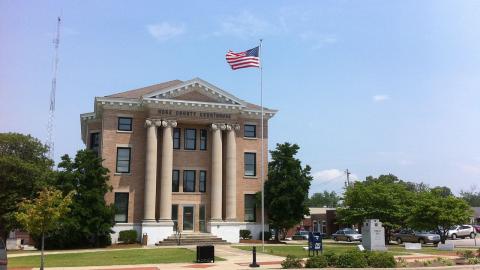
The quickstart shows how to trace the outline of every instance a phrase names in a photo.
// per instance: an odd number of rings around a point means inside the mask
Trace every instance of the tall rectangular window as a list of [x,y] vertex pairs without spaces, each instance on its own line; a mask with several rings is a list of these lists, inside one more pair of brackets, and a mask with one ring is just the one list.
[[199,192],[206,192],[206,180],[207,182],[206,175],[206,171],[203,171],[203,170],[199,172]]
[[193,170],[184,170],[183,173],[184,182],[183,183],[183,192],[194,192],[195,190],[195,171]]
[[244,125],[244,137],[251,138],[255,138],[256,136],[256,125]]
[[130,117],[119,117],[118,120],[118,130],[121,131],[132,131],[132,118]]
[[207,150],[207,130],[205,129],[201,129],[200,132],[200,150]]
[[178,227],[178,205],[174,204],[172,204],[172,220],[174,224],[174,228],[173,226],[174,231],[177,231]]
[[248,153],[244,153],[244,175],[247,176],[256,176],[256,153],[250,153],[246,152]]
[[179,170],[173,170],[172,173],[172,192],[179,192]]
[[244,197],[244,221],[249,222],[255,222],[256,220],[256,201],[255,194],[245,194]]
[[116,172],[119,173],[130,173],[131,150],[131,148],[129,147],[118,147],[117,149],[117,153]]
[[89,149],[93,151],[97,154],[97,156],[99,155],[100,139],[100,133],[98,132],[94,132],[96,133],[91,133],[90,136]]
[[195,150],[196,148],[196,129],[186,128],[185,130],[185,134],[184,149],[189,150]]
[[181,132],[180,128],[174,128],[173,131],[173,148],[176,149],[180,149],[180,144]]
[[115,195],[114,202],[115,210],[115,214],[114,221],[120,223],[126,223],[128,220],[128,213],[129,193],[127,192],[116,192]]

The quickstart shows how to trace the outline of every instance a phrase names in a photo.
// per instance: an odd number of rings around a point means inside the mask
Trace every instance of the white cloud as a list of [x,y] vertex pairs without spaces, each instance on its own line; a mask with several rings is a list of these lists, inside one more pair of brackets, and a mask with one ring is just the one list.
[[314,181],[319,181],[321,182],[330,181],[340,177],[344,175],[344,172],[340,170],[336,169],[326,169],[328,170],[324,170],[313,173]]
[[177,24],[177,25],[166,22],[161,23],[148,25],[146,26],[149,33],[156,39],[161,42],[163,42],[183,34],[185,33],[185,26],[182,24]]
[[472,175],[480,175],[480,164],[464,164],[460,163],[456,165],[465,173]]
[[387,95],[374,95],[372,98],[374,102],[382,102],[390,99],[391,98]]
[[[316,192],[320,192],[325,190],[330,191],[336,191],[337,193],[341,193],[346,181],[346,175],[343,170],[335,169],[328,169],[320,171],[314,172],[312,175],[314,179],[311,183],[310,191],[310,195]],[[350,181],[357,181],[358,177],[354,174],[350,174]]]
[[312,49],[319,49],[327,45],[335,44],[337,42],[337,38],[331,35],[325,35],[321,34],[311,31],[306,31],[301,33],[300,32],[299,36],[302,41],[310,43]]
[[266,20],[258,17],[248,11],[244,11],[235,16],[227,16],[223,17],[220,26],[220,30],[213,33],[216,36],[233,36],[244,39],[253,37],[257,38],[263,35],[270,34],[278,32],[278,28]]

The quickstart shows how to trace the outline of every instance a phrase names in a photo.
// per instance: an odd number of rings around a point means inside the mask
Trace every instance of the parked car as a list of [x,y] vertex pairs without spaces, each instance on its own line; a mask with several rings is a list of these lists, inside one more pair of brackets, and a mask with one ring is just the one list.
[[448,232],[447,237],[448,237],[454,240],[458,238],[464,238],[469,237],[473,239],[475,236],[476,235],[474,227],[471,225],[456,225],[449,229]]
[[294,235],[292,236],[292,240],[308,240],[309,232],[307,231],[300,231],[298,232]]
[[422,232],[410,230],[411,229],[404,229],[399,232],[393,235],[393,239],[399,244],[405,242],[422,243],[420,244],[432,243],[435,245],[439,243],[440,241],[440,235],[434,233],[422,231]]
[[338,230],[336,233],[332,234],[332,239],[336,241],[349,241],[347,242],[356,241],[361,241],[362,239],[362,235],[358,233],[354,230],[349,228],[343,228],[345,229]]
[[0,270],[6,270],[7,268],[7,253],[5,244],[1,238],[0,241]]
[[476,233],[480,233],[480,225],[472,225],[475,229]]

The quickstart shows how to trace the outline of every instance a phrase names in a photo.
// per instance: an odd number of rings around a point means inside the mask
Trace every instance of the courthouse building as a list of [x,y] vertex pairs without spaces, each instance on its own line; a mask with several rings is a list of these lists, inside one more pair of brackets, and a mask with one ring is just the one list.
[[[261,212],[255,203],[255,193],[261,190],[261,107],[244,101],[221,89],[199,78],[186,81],[176,80],[102,97],[95,97],[94,112],[81,114],[81,134],[83,142],[103,159],[103,165],[110,170],[110,184],[114,189],[106,195],[106,202],[116,205],[115,226],[111,241],[116,242],[120,230],[135,229],[141,235],[148,234],[148,245],[155,244],[180,231],[184,234],[209,233],[231,243],[239,242],[239,229],[250,229],[254,238],[258,238],[261,227]],[[267,175],[268,120],[275,115],[276,111],[264,107],[264,170]]]

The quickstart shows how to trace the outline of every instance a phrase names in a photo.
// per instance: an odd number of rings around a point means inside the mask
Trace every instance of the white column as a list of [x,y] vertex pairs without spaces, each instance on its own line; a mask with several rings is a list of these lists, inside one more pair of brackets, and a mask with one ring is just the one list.
[[211,124],[212,136],[212,153],[211,192],[211,220],[218,221],[222,221],[222,146],[221,129],[225,129],[225,124]]
[[173,139],[172,134],[173,130],[172,128],[177,126],[177,121],[162,121],[163,133],[162,148],[161,179],[160,202],[160,221],[171,221],[172,194],[172,181],[173,159]]
[[156,190],[157,159],[157,126],[161,122],[157,120],[147,119],[145,125],[147,129],[146,148],[146,166],[145,175],[144,198],[144,222],[155,222],[155,212]]
[[231,221],[236,221],[237,216],[236,215],[236,139],[235,130],[238,130],[238,125],[227,125],[226,148],[226,220]]

